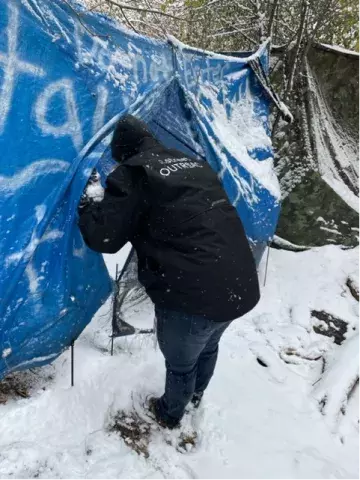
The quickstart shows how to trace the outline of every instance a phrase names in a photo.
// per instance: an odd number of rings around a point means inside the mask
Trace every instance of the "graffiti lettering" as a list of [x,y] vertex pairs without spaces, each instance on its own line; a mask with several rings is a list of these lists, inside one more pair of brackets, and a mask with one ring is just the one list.
[[66,172],[69,167],[69,163],[62,160],[54,159],[42,159],[32,163],[26,167],[20,170],[13,176],[0,175],[0,194],[2,199],[12,197],[17,191],[25,186],[31,181],[33,181],[42,176],[60,173],[61,172]]
[[16,264],[20,261],[28,261],[25,273],[28,280],[30,292],[34,294],[37,292],[40,281],[44,279],[44,277],[37,274],[32,258],[37,246],[43,243],[53,241],[63,237],[64,233],[57,229],[49,230],[40,238],[37,235],[36,229],[43,219],[45,215],[46,211],[45,205],[37,205],[35,209],[36,226],[34,229],[29,243],[23,250],[10,255],[6,259],[5,265],[8,267],[12,264]]
[[[155,55],[147,57],[140,50],[130,43],[127,51],[123,50],[117,44],[115,47],[108,42],[95,37],[89,38],[80,26],[76,23],[74,33],[78,59],[81,64],[93,67],[97,66],[104,71],[108,70],[110,66],[113,80],[124,78],[131,71],[131,77],[135,86],[137,83],[156,82],[162,78],[166,78],[173,75],[172,64]],[[86,42],[90,42],[90,47],[85,45]]]
[[[35,104],[34,110],[37,123],[42,132],[46,134],[52,135],[57,138],[67,135],[71,136],[76,149],[80,150],[83,144],[83,139],[81,125],[78,116],[72,81],[68,79],[62,79],[62,80],[49,84],[38,98]],[[60,93],[64,96],[67,115],[66,121],[61,125],[54,125],[49,123],[46,117],[49,103],[53,96],[58,93]]]
[[106,87],[99,85],[97,91],[97,102],[93,119],[92,132],[94,136],[103,126],[105,122],[106,109],[108,101],[108,91]]
[[19,73],[27,74],[41,77],[45,75],[45,71],[40,67],[25,61],[20,60],[17,56],[19,21],[19,10],[15,5],[10,3],[8,9],[9,16],[8,21],[7,33],[8,51],[5,53],[0,51],[0,67],[2,64],[4,71],[2,84],[0,87],[0,135],[3,133],[6,121],[11,107],[17,75]]
[[134,72],[135,78],[137,82],[146,82],[148,75],[147,65],[145,60],[142,56],[138,55],[134,55]]

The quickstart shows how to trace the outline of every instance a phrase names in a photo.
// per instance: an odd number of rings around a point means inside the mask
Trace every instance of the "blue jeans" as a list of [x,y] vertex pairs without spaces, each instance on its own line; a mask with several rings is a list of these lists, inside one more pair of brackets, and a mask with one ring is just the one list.
[[207,387],[214,372],[218,354],[218,346],[220,338],[231,322],[217,322],[198,316],[193,316],[158,308],[156,310],[158,343],[166,361],[166,376],[165,393],[158,402],[157,406],[160,417],[169,423],[176,423],[183,417],[186,407],[194,393],[202,393]]

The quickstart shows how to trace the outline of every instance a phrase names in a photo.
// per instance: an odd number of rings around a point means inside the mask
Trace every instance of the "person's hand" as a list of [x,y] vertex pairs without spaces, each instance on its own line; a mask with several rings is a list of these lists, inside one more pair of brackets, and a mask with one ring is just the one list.
[[88,186],[92,184],[97,183],[100,181],[100,175],[94,167],[90,176],[87,184],[85,188],[85,190],[86,190]]
[[96,169],[94,168],[85,187],[84,191],[80,199],[79,206],[79,210],[90,204],[94,202],[100,202],[103,198],[104,194],[104,190],[101,184],[100,180],[100,176]]

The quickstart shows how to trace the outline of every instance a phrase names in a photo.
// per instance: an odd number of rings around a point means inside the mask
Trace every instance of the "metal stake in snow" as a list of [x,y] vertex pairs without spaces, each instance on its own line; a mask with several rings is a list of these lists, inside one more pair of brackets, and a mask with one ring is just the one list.
[[270,250],[270,246],[271,242],[269,240],[268,245],[267,256],[266,261],[265,272],[264,279],[264,283],[263,285],[265,288],[266,284],[267,276],[269,261]]
[[[117,306],[117,288],[114,292],[113,307],[113,319],[115,318]],[[114,350],[114,334],[115,336],[114,327],[114,320],[112,323],[111,346],[111,356],[113,356]],[[116,272],[115,277],[117,283],[118,275],[118,264],[116,264]]]
[[[116,264],[116,270],[114,294],[112,318],[111,352],[113,356],[114,346],[114,339],[120,337],[137,334],[150,334],[154,333],[154,329],[141,329],[135,327],[124,320],[124,312],[122,309],[130,297],[130,308],[133,308],[137,300],[146,294],[143,286],[139,284],[137,272],[137,258],[133,247],[129,254],[121,271]],[[136,298],[136,291],[139,296],[138,296],[134,304],[134,295]]]
[[71,387],[75,386],[74,385],[74,341],[72,341],[71,346]]

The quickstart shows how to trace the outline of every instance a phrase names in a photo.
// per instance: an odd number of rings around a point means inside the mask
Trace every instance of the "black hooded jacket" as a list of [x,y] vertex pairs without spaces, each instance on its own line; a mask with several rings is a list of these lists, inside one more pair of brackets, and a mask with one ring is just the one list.
[[235,209],[230,203],[216,175],[206,162],[187,157],[179,151],[167,149],[155,140],[144,123],[131,116],[126,116],[119,122],[112,141],[112,156],[121,163],[107,178],[104,198],[101,202],[88,204],[79,210],[79,225],[86,244],[95,251],[105,253],[116,253],[130,240],[138,255],[139,280],[144,286],[155,305],[190,314],[201,315],[215,321],[229,321],[241,316],[251,310],[259,300],[259,288],[255,263],[242,224]]

